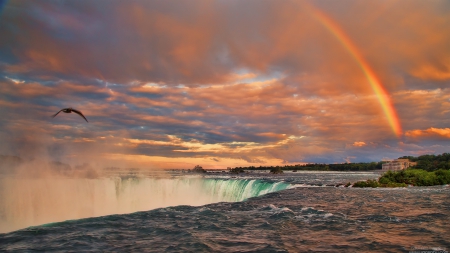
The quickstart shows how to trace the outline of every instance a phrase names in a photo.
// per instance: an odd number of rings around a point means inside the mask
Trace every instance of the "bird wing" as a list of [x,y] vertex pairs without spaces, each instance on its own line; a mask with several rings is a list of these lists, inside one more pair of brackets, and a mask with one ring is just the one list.
[[57,112],[57,113],[52,116],[53,118],[59,114],[60,112],[64,110],[65,109],[61,109],[61,110]]
[[74,109],[72,109],[72,111],[78,114],[86,120],[87,123],[88,121],[84,115],[79,111]]

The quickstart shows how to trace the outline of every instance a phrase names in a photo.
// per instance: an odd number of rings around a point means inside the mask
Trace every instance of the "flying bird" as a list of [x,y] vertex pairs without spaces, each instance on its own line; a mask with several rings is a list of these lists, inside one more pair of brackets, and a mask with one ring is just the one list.
[[61,112],[67,113],[71,113],[73,112],[79,115],[85,119],[87,123],[88,121],[84,115],[79,111],[75,109],[71,108],[65,108],[63,109],[62,109],[52,116],[53,118],[59,114]]

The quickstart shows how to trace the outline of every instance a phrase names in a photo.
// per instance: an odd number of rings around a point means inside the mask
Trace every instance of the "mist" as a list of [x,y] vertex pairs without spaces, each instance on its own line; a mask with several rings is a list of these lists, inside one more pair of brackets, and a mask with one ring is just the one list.
[[241,201],[247,198],[261,195],[270,192],[285,189],[290,186],[284,183],[269,183],[258,180],[240,180],[208,179],[197,175],[180,173],[174,176],[163,171],[123,170],[116,168],[96,169],[88,165],[75,167],[60,163],[27,162],[17,166],[0,175],[0,233],[8,232],[27,227],[68,220],[102,216],[113,214],[120,214],[151,210],[157,208],[182,205],[198,206],[223,201]]

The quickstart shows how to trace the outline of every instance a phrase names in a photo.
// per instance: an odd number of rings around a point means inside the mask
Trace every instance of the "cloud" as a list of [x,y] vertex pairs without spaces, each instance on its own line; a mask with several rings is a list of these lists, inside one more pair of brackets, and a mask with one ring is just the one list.
[[405,133],[405,136],[415,138],[432,138],[445,139],[449,139],[450,137],[450,128],[436,128],[432,127],[425,130],[418,130],[420,129],[415,130],[411,130]]
[[[10,3],[5,8],[17,7],[14,12],[5,11],[2,19],[10,25],[2,28],[2,34],[7,35],[0,42],[13,48],[15,58],[20,60],[18,64],[7,64],[11,71],[17,73],[41,72],[75,77],[80,75],[117,82],[128,82],[130,77],[139,80],[174,85],[221,84],[236,79],[236,67],[244,67],[254,74],[281,70],[293,80],[299,81],[305,72],[323,80],[313,85],[326,85],[330,91],[370,92],[370,87],[356,84],[363,82],[365,78],[362,72],[355,71],[358,67],[349,54],[335,38],[316,21],[312,13],[308,13],[302,2],[289,2],[277,3],[249,1],[245,4],[233,1],[212,3],[200,1],[174,6],[170,3],[136,2],[123,3],[114,1],[108,6],[86,1],[78,1],[73,3],[59,4],[22,2]],[[442,30],[449,18],[437,9],[448,7],[445,3],[424,6],[418,1],[412,1],[406,7],[395,3],[387,7],[382,3],[371,2],[363,5],[356,2],[346,3],[355,10],[352,15],[333,4],[314,3],[345,29],[364,55],[374,66],[386,85],[395,89],[396,84],[389,81],[396,75],[383,66],[401,63],[405,71],[415,73],[424,66],[439,70],[448,65],[449,51],[446,46],[450,38],[447,33],[435,33]],[[354,17],[364,21],[357,23],[353,22]],[[423,65],[426,58],[434,60]]]
[[[450,123],[450,89],[444,85],[449,80],[450,36],[448,29],[450,4],[444,0],[428,4],[418,1],[361,2],[351,0],[341,4],[322,1],[273,2],[267,1],[195,1],[187,3],[128,1],[95,2],[82,0],[71,2],[51,2],[8,1],[0,18],[0,86],[0,128],[3,153],[22,154],[32,150],[73,161],[77,153],[117,160],[122,154],[127,163],[135,158],[143,164],[185,166],[202,162],[218,167],[216,159],[228,165],[293,162],[343,162],[350,157],[352,161],[373,161],[381,158],[440,151],[449,147],[439,140],[448,139],[446,130]],[[382,108],[360,65],[332,31],[321,24],[307,6],[321,10],[355,44],[355,50],[372,68],[393,102],[406,132],[400,139],[393,134]],[[50,119],[52,114],[64,107],[73,107],[82,111],[90,121],[87,125],[72,114]]]
[[450,60],[447,62],[445,62],[438,67],[437,66],[429,65],[423,65],[413,70],[412,70],[411,74],[416,77],[427,80],[432,80],[445,81],[450,79]]
[[356,147],[362,147],[368,145],[364,142],[354,142],[352,145]]

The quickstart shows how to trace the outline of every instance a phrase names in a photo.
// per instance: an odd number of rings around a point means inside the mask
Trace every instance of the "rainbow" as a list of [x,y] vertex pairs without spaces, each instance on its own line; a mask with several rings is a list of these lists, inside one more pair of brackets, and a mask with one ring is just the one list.
[[370,66],[367,62],[363,57],[351,40],[339,26],[331,19],[322,12],[311,6],[307,6],[313,14],[314,18],[318,20],[324,27],[334,35],[347,50],[352,56],[359,65],[361,69],[365,75],[377,97],[379,101],[391,127],[396,136],[399,137],[402,135],[402,130],[400,122],[398,116],[389,96],[385,88],[379,80]]

